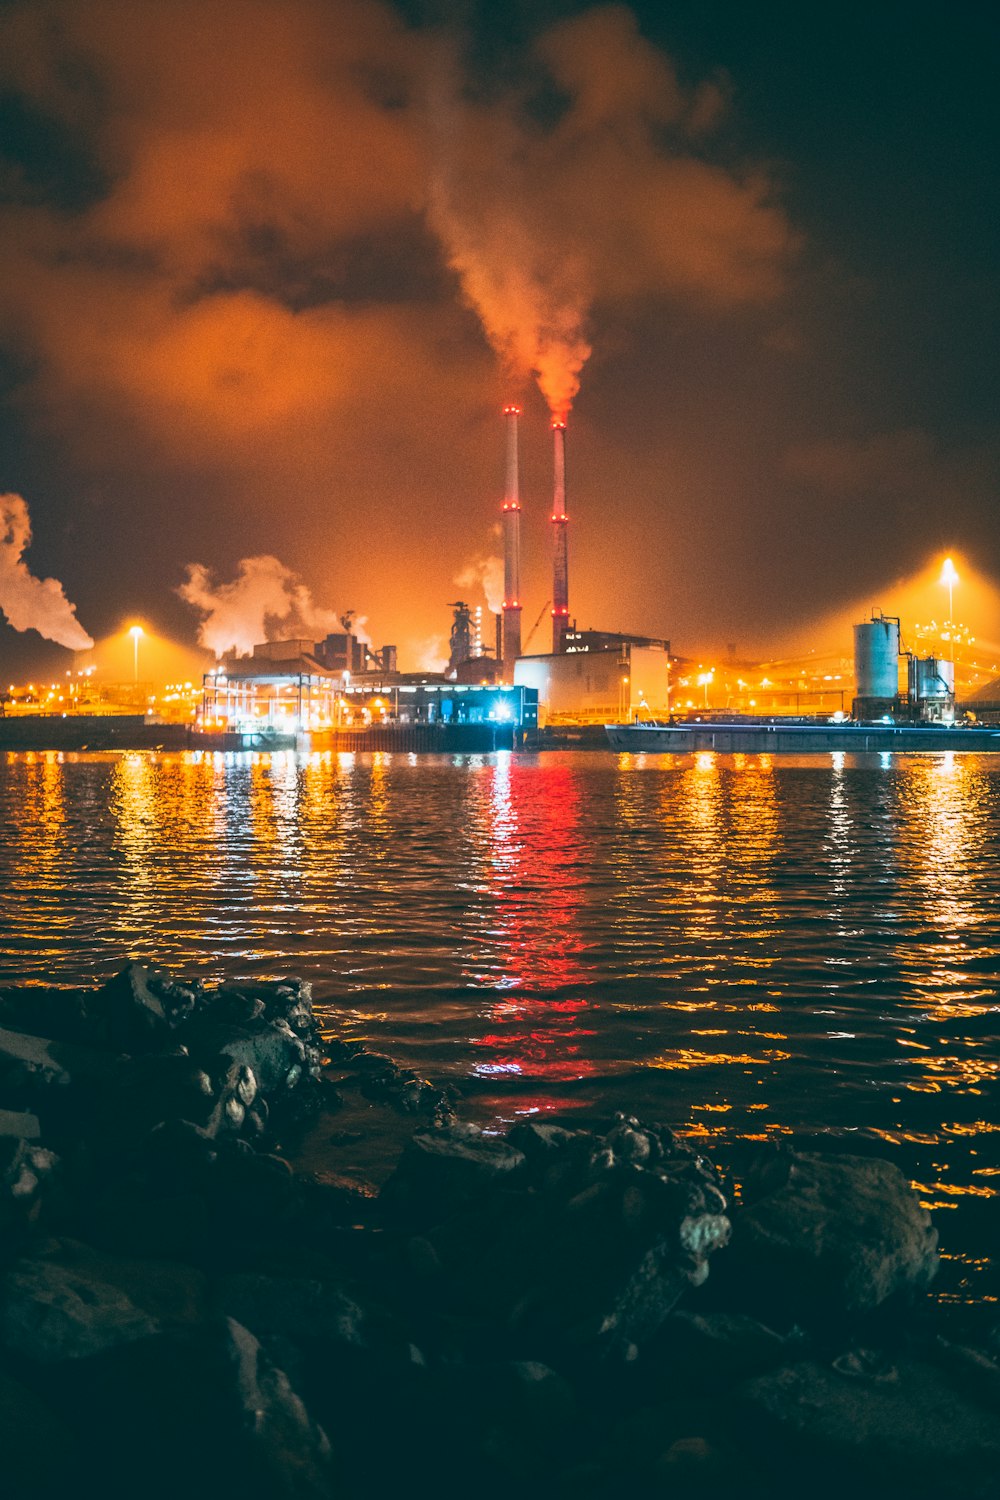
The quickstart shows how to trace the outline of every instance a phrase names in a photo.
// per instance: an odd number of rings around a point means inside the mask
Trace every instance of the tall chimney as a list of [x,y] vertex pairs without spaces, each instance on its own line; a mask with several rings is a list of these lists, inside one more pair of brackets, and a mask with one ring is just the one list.
[[553,624],[552,645],[553,654],[565,652],[565,639],[568,627],[568,561],[567,534],[568,518],[565,507],[565,422],[554,418],[552,425],[554,448],[554,493],[552,521],[553,527],[553,591],[552,620]]
[[506,471],[503,507],[504,557],[504,596],[502,609],[503,627],[503,678],[508,683],[513,681],[514,664],[521,652],[520,549],[520,515],[518,445],[518,419],[521,411],[515,404],[504,407],[506,423]]

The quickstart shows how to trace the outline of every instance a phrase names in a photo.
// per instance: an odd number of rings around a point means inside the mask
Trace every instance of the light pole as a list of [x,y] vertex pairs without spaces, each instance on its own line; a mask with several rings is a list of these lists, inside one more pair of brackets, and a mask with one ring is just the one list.
[[951,557],[947,557],[944,561],[939,582],[948,588],[949,602],[949,623],[953,623],[953,593],[954,587],[959,581],[957,572]]
[[133,643],[134,667],[134,683],[138,684],[139,679],[138,666],[138,657],[139,641],[144,633],[143,628],[139,625],[133,625],[128,632],[132,639]]

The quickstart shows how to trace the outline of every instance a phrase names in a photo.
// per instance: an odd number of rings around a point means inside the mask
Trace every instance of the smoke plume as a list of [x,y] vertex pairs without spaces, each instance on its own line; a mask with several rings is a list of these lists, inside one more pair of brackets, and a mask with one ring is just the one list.
[[504,583],[504,563],[502,557],[495,555],[477,557],[455,576],[455,583],[463,590],[481,587],[485,596],[489,610],[495,614],[500,612],[503,603]]
[[418,671],[433,673],[443,673],[448,663],[449,655],[446,637],[437,634],[412,642],[412,651]]
[[32,629],[45,638],[73,650],[89,649],[95,644],[76,618],[75,606],[68,601],[61,583],[53,578],[41,580],[33,575],[22,558],[33,540],[27,504],[19,494],[0,494],[0,609],[14,629],[20,632]]
[[234,580],[219,584],[209,568],[197,563],[187,565],[187,580],[177,589],[180,597],[204,615],[198,633],[198,642],[219,656],[231,651],[247,654],[261,641],[286,637],[319,638],[342,627],[336,612],[315,607],[309,587],[278,559],[267,554],[240,560]]
[[723,306],[766,301],[781,289],[786,262],[798,246],[783,215],[770,203],[771,185],[759,171],[742,173],[706,162],[704,141],[726,111],[723,91],[713,82],[683,89],[669,58],[641,36],[634,16],[625,6],[598,6],[552,27],[535,39],[533,80],[477,99],[460,62],[442,63],[429,99],[433,164],[428,213],[465,294],[511,379],[534,375],[555,419],[564,420],[579,389],[581,372],[591,352],[586,330],[596,303],[648,296],[686,296]]
[[[513,139],[506,150],[490,136],[496,130],[503,134],[503,122],[492,118],[458,128],[467,156],[462,162],[456,149],[441,157],[430,185],[430,218],[445,247],[449,264],[458,275],[467,301],[473,306],[508,378],[518,383],[532,373],[554,417],[564,420],[580,387],[580,374],[592,351],[582,330],[593,296],[585,262],[566,245],[553,253],[560,240],[556,226],[547,223],[549,205],[537,201],[530,182],[511,164],[524,158]],[[458,108],[441,105],[438,112],[445,118]],[[478,151],[471,143],[481,133]]]

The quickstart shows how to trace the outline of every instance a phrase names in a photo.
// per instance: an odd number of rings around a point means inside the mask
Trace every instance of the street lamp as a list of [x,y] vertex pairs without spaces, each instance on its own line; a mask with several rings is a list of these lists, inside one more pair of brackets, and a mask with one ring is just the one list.
[[139,641],[144,633],[143,627],[137,624],[130,627],[128,634],[132,637],[134,652],[134,681],[137,685],[139,678],[138,669],[138,655]]
[[949,600],[949,612],[948,617],[949,623],[953,623],[953,593],[954,587],[959,581],[957,572],[951,557],[947,557],[944,561],[939,582],[948,588]]

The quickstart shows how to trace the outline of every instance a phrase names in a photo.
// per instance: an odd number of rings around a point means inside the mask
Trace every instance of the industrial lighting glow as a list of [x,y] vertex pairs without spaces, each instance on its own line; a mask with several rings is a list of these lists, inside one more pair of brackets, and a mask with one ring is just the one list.
[[953,590],[959,579],[951,556],[945,558],[939,582],[943,586],[947,587],[949,598],[949,623],[953,622]]
[[134,668],[134,680],[137,684],[139,675],[138,670],[138,650],[140,638],[145,634],[142,626],[138,624],[134,624],[129,628],[128,633],[131,637],[133,642]]

